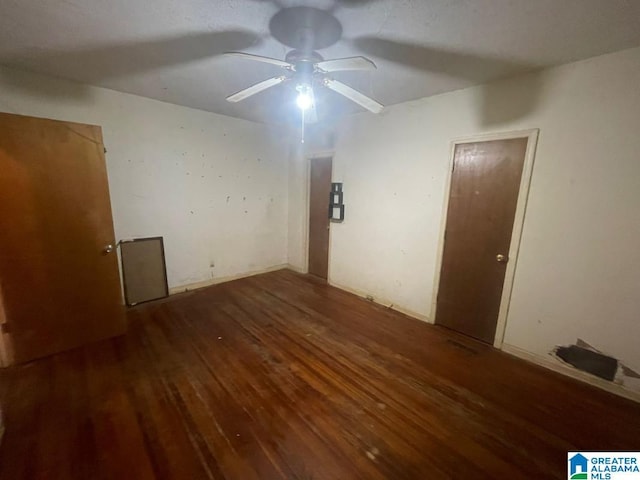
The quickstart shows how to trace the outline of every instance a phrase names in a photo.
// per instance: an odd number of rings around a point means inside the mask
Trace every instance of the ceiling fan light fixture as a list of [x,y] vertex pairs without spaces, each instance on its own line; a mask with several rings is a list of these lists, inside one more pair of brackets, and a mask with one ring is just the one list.
[[313,101],[312,97],[308,94],[304,93],[300,93],[297,98],[296,102],[298,107],[302,110],[307,110],[312,107],[313,103]]
[[314,103],[314,99],[312,87],[309,85],[304,84],[297,87],[298,95],[296,101],[297,106],[300,110],[305,111],[313,107]]

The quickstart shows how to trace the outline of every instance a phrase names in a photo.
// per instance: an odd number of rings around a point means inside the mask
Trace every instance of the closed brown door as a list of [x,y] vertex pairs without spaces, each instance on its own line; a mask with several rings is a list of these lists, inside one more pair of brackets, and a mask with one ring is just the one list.
[[123,333],[125,326],[101,130],[100,127],[6,114],[0,114],[0,275],[1,290],[6,323],[3,327],[9,362],[19,363]]
[[328,270],[329,230],[329,208],[331,185],[332,157],[326,158],[318,158],[310,160],[310,201],[309,224],[309,260],[308,269],[309,273],[327,280]]
[[488,343],[493,343],[495,335],[516,209],[528,138],[458,144],[455,149],[445,234],[445,240],[436,311],[436,323],[453,329]]

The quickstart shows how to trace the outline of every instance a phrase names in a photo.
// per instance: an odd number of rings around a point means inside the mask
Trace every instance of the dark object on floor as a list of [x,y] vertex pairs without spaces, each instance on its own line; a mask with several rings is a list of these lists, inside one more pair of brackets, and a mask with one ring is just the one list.
[[618,367],[618,362],[616,359],[591,350],[574,345],[566,347],[558,347],[556,354],[559,358],[572,365],[580,370],[590,373],[606,380],[613,381]]

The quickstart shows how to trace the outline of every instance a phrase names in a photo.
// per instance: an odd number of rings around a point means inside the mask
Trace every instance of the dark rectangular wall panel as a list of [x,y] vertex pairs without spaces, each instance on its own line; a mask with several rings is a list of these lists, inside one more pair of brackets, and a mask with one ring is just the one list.
[[163,241],[163,237],[153,237],[121,242],[121,255],[126,303],[131,306],[140,303],[162,298],[168,296],[168,289]]
[[578,369],[592,374],[609,381],[614,381],[618,367],[618,363],[617,359],[602,354],[576,345],[572,345],[567,347],[558,347],[556,351],[556,355],[563,360]]

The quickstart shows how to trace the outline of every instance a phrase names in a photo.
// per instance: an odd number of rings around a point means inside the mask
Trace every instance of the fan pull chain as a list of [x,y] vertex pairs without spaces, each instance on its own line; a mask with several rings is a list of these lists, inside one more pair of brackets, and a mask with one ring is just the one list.
[[305,142],[305,111],[304,109],[300,112],[302,113],[301,117],[302,121],[301,132],[301,143],[304,144]]

